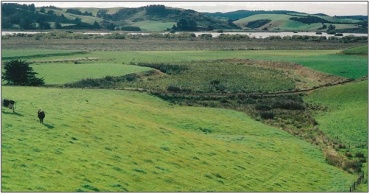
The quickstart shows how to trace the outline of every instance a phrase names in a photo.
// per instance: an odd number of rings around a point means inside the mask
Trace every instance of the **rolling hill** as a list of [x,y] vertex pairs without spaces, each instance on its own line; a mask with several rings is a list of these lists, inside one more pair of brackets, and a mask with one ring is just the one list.
[[45,7],[38,7],[23,5],[12,3],[4,3],[2,6],[2,29],[23,30],[28,30],[69,29],[83,29],[98,30],[103,29],[129,31],[167,31],[171,30],[182,31],[242,30],[253,31],[326,31],[330,30],[334,32],[352,32],[367,33],[367,16],[337,16],[333,17],[323,14],[309,14],[292,11],[254,11],[242,10],[225,13],[201,13],[193,10],[168,7],[161,5],[152,5],[136,8],[125,8],[121,7],[111,8],[60,8],[51,6]]
[[276,31],[323,31],[328,32],[332,30],[335,32],[349,32],[347,31],[367,33],[367,23],[361,18],[359,19],[355,17],[351,18],[352,17],[343,18],[345,17],[333,17],[322,14],[316,14],[312,15],[303,13],[283,12],[273,12],[267,13],[255,14],[235,20],[234,23],[245,30],[253,30]]

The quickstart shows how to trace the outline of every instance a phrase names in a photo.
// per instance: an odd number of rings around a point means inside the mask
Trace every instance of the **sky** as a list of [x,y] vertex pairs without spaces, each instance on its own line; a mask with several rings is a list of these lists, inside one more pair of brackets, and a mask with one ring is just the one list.
[[[369,1],[324,1],[269,1],[242,1],[238,0],[234,1],[197,1],[193,0],[185,1],[154,1],[150,0],[146,1],[106,1],[102,2],[92,1],[45,1],[20,1],[15,3],[25,4],[29,4],[33,3],[37,7],[53,5],[52,6],[67,8],[65,7],[96,7],[100,8],[119,7],[139,7],[154,4],[159,4],[171,7],[190,9],[200,12],[226,12],[240,10],[284,10],[297,11],[311,14],[322,13],[332,16],[336,15],[340,16],[345,15],[368,15]],[[5,3],[8,1],[3,1],[1,2]]]

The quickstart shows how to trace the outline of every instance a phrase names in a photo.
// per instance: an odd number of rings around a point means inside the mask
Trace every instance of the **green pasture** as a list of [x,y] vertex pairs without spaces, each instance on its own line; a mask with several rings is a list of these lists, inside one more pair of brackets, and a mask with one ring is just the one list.
[[132,23],[132,25],[136,26],[141,28],[142,31],[164,31],[168,28],[172,28],[175,23],[176,25],[176,22],[169,22],[155,21],[149,20],[151,21],[145,20],[147,21],[141,21]]
[[[173,192],[180,191],[254,192],[348,192],[350,186],[357,177],[327,164],[323,155],[318,148],[295,137],[279,129],[268,126],[253,120],[243,113],[224,109],[192,107],[183,107],[170,104],[156,97],[144,93],[110,90],[66,89],[27,87],[14,87],[4,86],[1,91],[3,96],[17,101],[15,114],[8,109],[2,107],[2,192],[74,192],[79,191],[96,192],[141,192],[150,191]],[[43,125],[38,122],[36,111],[42,107],[47,114]]]
[[[273,26],[272,30],[282,30],[301,31],[303,30],[316,31],[317,29],[323,27],[321,23],[306,24],[298,21],[290,20],[291,17],[297,17],[296,15],[276,14],[258,14],[256,15],[255,15],[240,19],[234,22],[236,24],[242,27],[245,27],[245,24],[252,21],[268,19],[272,21],[268,24],[272,24],[270,25]],[[341,24],[344,23],[354,23],[359,22],[358,20],[348,19],[339,19],[331,17],[325,16],[316,16],[325,19],[334,23],[332,24],[336,26],[336,29],[338,29],[358,28],[359,27],[355,24]],[[305,14],[301,16],[308,16]]]
[[[294,62],[318,71],[348,78],[359,78],[368,74],[368,58],[365,56],[350,56],[342,54],[337,50],[256,50],[249,50],[247,51],[149,51],[115,52],[93,52],[95,56],[104,57],[109,57],[128,62],[128,61],[139,62],[160,62],[183,61],[219,59],[231,58],[252,59],[265,60]],[[120,58],[117,58],[118,54],[119,53]]]
[[321,89],[314,92],[305,97],[306,102],[315,104],[327,107],[328,111],[320,112],[315,116],[319,124],[320,129],[329,135],[333,138],[337,138],[344,143],[355,145],[368,144],[368,80]]
[[[77,81],[84,78],[97,78],[109,75],[124,75],[130,73],[147,70],[140,67],[128,66],[129,64],[133,64],[141,62],[152,62],[150,63],[189,61],[232,58],[283,61],[294,62],[321,72],[349,78],[357,78],[368,75],[368,59],[366,56],[352,55],[346,55],[337,50],[258,50],[236,51],[94,51],[78,55],[78,51],[40,50],[35,51],[27,50],[3,50],[3,58],[19,56],[21,58],[35,56],[27,60],[35,63],[32,66],[38,74],[39,77],[44,77],[47,84],[56,84]],[[82,61],[82,64],[52,62],[56,60],[77,60],[85,58],[95,58],[99,60],[95,61]],[[40,61],[52,61],[49,63],[40,63]]]
[[351,55],[368,55],[368,45],[364,45],[366,46],[361,46],[349,48],[343,51],[344,54]]
[[[318,17],[334,23],[356,23],[361,21],[359,20],[347,18],[341,18],[326,16],[316,16]],[[334,25],[337,26],[337,24]]]
[[257,15],[250,16],[233,22],[242,27],[244,27],[246,23],[258,20],[262,20],[267,19],[271,20],[270,24],[272,25],[274,30],[278,29],[281,30],[301,31],[302,30],[311,30],[315,31],[315,30],[323,25],[319,24],[311,24],[309,25],[296,21],[288,19],[295,16],[280,14],[259,14]]
[[317,31],[318,28],[322,27],[322,24],[320,23],[308,24],[304,24],[300,22],[291,20],[289,20],[285,21],[280,26],[279,24],[278,28],[286,30],[295,31],[304,31],[302,30],[309,31]]
[[[258,67],[251,65],[244,65],[222,61],[194,61],[190,62],[183,62],[171,63],[167,66],[174,66],[172,67],[165,68],[167,64],[157,63],[139,64],[142,66],[153,67],[157,69],[162,69],[163,72],[169,72],[164,75],[156,75],[146,78],[149,80],[140,79],[123,83],[122,84],[130,87],[139,88],[143,88],[158,91],[167,91],[169,87],[175,87],[185,91],[191,91],[197,93],[209,93],[213,92],[236,93],[264,92],[287,91],[295,88],[294,80],[284,74],[284,72],[278,70]],[[175,71],[181,68],[186,68],[178,72]]]
[[69,63],[56,63],[52,64],[46,64],[32,65],[32,68],[39,74],[36,76],[44,78],[45,84],[61,84],[79,81],[79,80],[89,78],[101,78],[107,76],[120,76],[128,74],[133,73],[150,70],[150,68],[128,65],[108,63],[89,63],[85,64],[83,63],[79,64]]
[[282,14],[256,14],[258,15],[254,15],[244,18],[240,19],[234,22],[236,24],[241,25],[239,24],[244,24],[252,21],[261,20],[267,19],[275,21],[284,21],[289,20],[290,17],[293,17],[288,15]]
[[[350,153],[353,155],[360,153],[364,154],[368,160],[368,117],[369,119],[368,110],[369,105],[368,102],[368,80],[321,89],[314,92],[303,99],[308,103],[310,103],[328,108],[326,111],[318,111],[314,116],[318,123],[320,129],[331,138],[338,140],[346,146],[345,152]],[[363,164],[363,171],[368,174],[368,161]],[[357,190],[367,192],[368,188],[363,185]]]

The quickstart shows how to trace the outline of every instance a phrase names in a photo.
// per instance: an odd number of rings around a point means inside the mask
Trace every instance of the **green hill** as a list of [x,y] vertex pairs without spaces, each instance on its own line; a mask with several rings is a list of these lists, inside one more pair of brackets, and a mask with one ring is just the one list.
[[[25,6],[13,3],[5,3],[1,5],[3,10],[2,15],[3,20],[2,25],[2,29],[13,29],[30,30],[41,29],[45,30],[50,29],[90,29],[94,30],[103,29],[116,30],[141,31],[164,31],[170,29],[177,24],[176,30],[185,31],[211,30],[216,29],[236,29],[240,28],[233,23],[216,19],[195,11],[176,8],[166,7],[162,5],[151,5],[143,7],[135,8],[59,8],[51,6],[47,7],[41,7],[35,8],[34,5]],[[178,25],[182,19],[188,22],[184,25]],[[21,21],[25,16],[27,19]]]
[[233,21],[240,27],[246,30],[254,30],[277,31],[326,31],[330,30],[330,25],[335,27],[333,32],[360,32],[365,33],[367,30],[367,25],[363,23],[363,19],[342,18],[336,17],[332,17],[325,15],[313,15],[301,13],[274,13],[270,13],[256,14]]
[[[110,90],[65,89],[24,87],[2,87],[2,96],[17,100],[16,113],[11,113],[9,109],[2,108],[2,192],[74,192],[79,191],[122,192],[127,191],[134,192],[157,191],[166,192],[187,191],[250,192],[254,191],[327,192],[347,192],[356,177],[326,163],[321,151],[314,146],[278,129],[265,125],[253,120],[243,113],[224,109],[187,107],[172,105],[157,98],[143,93]],[[45,125],[39,123],[36,114],[38,108],[42,108],[46,111]]]
[[13,3],[2,3],[2,29],[21,30],[43,30],[58,29],[97,30],[101,29],[131,31],[164,31],[172,29],[179,31],[198,31],[227,30],[240,30],[242,29],[251,31],[255,30],[282,31],[328,31],[330,25],[335,26],[335,32],[356,32],[367,33],[368,24],[366,16],[337,16],[333,17],[323,14],[309,14],[290,11],[252,11],[242,10],[226,13],[201,13],[193,10],[168,7],[161,5],[152,5],[136,8],[124,8],[120,7],[112,8],[60,8],[52,6],[42,7],[35,7],[33,4],[29,5],[24,5]]

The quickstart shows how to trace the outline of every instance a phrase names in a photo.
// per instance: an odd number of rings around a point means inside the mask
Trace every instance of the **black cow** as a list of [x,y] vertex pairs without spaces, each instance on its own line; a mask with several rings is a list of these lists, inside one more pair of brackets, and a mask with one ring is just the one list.
[[38,112],[38,117],[40,121],[40,123],[44,124],[43,123],[43,119],[45,118],[45,112],[43,110],[39,109]]
[[15,105],[15,101],[13,100],[3,99],[2,104],[2,106],[6,107],[13,110],[13,114],[14,113]]

